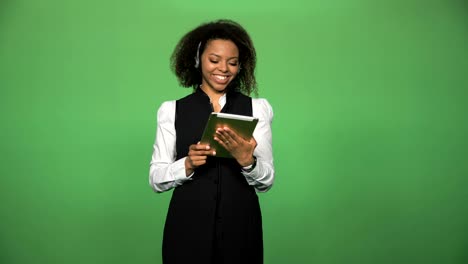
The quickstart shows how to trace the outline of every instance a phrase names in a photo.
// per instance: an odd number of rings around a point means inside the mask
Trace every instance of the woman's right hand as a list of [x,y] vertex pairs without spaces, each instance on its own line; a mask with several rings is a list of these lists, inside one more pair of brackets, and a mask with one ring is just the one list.
[[202,144],[199,142],[195,144],[190,145],[188,155],[185,161],[185,164],[186,176],[188,176],[192,174],[196,168],[200,166],[205,164],[207,159],[207,156],[215,156],[216,152],[210,148],[211,147],[207,144]]

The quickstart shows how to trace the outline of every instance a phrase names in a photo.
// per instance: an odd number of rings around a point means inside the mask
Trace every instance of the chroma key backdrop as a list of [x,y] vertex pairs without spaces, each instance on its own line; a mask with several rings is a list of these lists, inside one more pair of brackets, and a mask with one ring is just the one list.
[[239,22],[250,32],[257,50],[259,97],[267,98],[274,108],[273,134],[276,180],[270,192],[259,194],[263,216],[265,263],[372,264],[468,264],[468,4],[461,0],[401,0],[387,1],[353,0],[225,1],[137,0],[131,1],[111,0],[1,0],[0,8],[0,264],[161,263],[162,231],[171,193],[155,194],[148,185],[148,171],[156,129],[156,111],[162,102],[183,97],[192,91],[180,87],[169,68],[169,56],[182,35],[199,24],[220,18],[228,18]]

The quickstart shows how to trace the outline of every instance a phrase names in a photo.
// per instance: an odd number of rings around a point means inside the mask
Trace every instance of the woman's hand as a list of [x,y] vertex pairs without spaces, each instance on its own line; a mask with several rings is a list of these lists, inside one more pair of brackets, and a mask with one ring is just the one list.
[[218,143],[231,153],[231,154],[237,161],[240,165],[244,167],[253,164],[254,160],[253,155],[254,149],[256,148],[257,144],[256,140],[252,137],[249,141],[247,141],[236,133],[236,132],[227,127],[223,127],[216,130],[216,134],[214,138]]
[[207,156],[215,156],[216,152],[210,149],[210,146],[206,144],[202,144],[199,142],[200,143],[190,145],[188,155],[185,161],[185,164],[186,176],[188,176],[193,173],[196,168],[206,163]]

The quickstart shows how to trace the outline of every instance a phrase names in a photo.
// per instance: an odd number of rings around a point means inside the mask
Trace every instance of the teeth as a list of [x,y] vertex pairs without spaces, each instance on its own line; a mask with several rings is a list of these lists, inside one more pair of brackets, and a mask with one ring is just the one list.
[[228,76],[215,75],[216,78],[221,80],[225,80],[227,77]]

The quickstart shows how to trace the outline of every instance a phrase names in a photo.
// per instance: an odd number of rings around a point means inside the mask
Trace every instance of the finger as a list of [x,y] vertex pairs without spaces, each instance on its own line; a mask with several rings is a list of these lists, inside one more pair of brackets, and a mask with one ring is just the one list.
[[227,144],[232,141],[232,138],[226,133],[228,132],[225,132],[223,128],[220,128],[216,130],[216,137]]
[[190,156],[212,156],[216,155],[216,152],[217,151],[209,149],[211,150],[190,150],[188,154]]
[[192,163],[192,167],[195,168],[196,168],[202,165],[206,164],[206,160],[196,160],[198,161],[193,161]]
[[202,165],[206,164],[206,160],[202,160],[194,162],[194,166],[197,167],[201,166]]
[[239,144],[240,144],[245,140],[239,136],[237,134],[234,130],[232,130],[227,127],[226,127],[221,131],[220,131],[222,135],[223,135],[225,139],[231,146]]
[[215,136],[214,139],[216,141],[224,148],[227,149],[229,149],[229,147],[225,142],[227,141],[222,140],[219,138]]
[[211,150],[198,151],[197,154],[201,156],[214,156],[216,155],[216,151],[213,149],[209,149]]
[[190,145],[189,150],[209,150],[211,148],[208,144],[196,143],[198,144],[194,144]]
[[207,159],[207,156],[194,156],[190,158],[192,162],[197,162],[202,161]]
[[206,163],[207,157],[205,156],[194,156],[192,157],[188,157],[188,159],[189,163],[192,168],[195,168],[202,165]]
[[190,145],[188,155],[201,155],[199,156],[208,155],[214,155],[216,154],[215,149],[213,149],[208,145],[210,144],[203,144],[199,142],[196,144],[194,144]]
[[228,127],[225,127],[224,130],[226,135],[230,138],[231,138],[231,140],[238,142],[244,139],[242,138],[233,130]]

